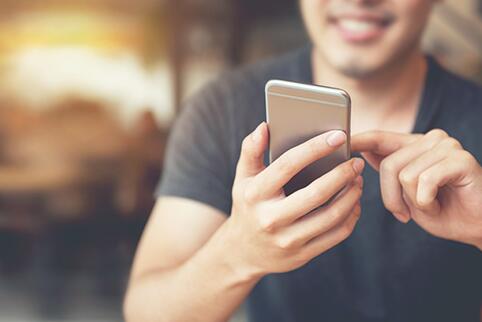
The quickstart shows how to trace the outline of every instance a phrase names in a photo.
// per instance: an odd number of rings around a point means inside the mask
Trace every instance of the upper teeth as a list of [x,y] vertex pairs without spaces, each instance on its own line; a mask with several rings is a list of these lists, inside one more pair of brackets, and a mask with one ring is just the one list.
[[358,32],[367,32],[372,30],[378,27],[378,26],[375,22],[371,21],[366,21],[351,19],[340,19],[338,23],[343,28],[349,31]]

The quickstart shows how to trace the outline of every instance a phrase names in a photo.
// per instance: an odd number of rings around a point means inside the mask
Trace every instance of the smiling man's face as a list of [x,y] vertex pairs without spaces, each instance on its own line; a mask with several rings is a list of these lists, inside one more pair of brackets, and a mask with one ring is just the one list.
[[412,53],[418,48],[421,35],[428,19],[432,7],[436,0],[322,0],[300,0],[302,15],[310,37],[316,49],[317,54],[322,56],[327,63],[340,72],[351,77],[358,78],[369,77],[378,72],[401,61]]

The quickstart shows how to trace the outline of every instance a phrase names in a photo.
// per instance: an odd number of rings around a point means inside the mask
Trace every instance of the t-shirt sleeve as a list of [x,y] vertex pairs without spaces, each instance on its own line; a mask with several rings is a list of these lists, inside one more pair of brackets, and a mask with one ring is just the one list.
[[191,99],[185,104],[179,117],[176,121],[170,134],[168,141],[161,180],[156,191],[156,197],[165,196],[173,196],[186,198],[198,201],[216,208],[229,216],[231,209],[231,191],[234,178],[233,168],[230,153],[230,130],[228,113],[224,104],[211,90],[206,89]]

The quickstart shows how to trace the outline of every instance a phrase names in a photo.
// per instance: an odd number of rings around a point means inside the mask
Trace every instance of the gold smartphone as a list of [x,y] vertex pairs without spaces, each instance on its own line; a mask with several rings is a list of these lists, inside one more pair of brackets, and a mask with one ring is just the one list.
[[286,151],[324,132],[335,129],[345,131],[348,140],[332,154],[316,161],[305,168],[294,177],[284,187],[286,196],[306,186],[319,177],[350,158],[350,117],[351,101],[348,93],[343,90],[335,88],[304,84],[279,80],[269,80],[265,86],[266,102],[266,115],[269,131],[269,162],[271,163]]

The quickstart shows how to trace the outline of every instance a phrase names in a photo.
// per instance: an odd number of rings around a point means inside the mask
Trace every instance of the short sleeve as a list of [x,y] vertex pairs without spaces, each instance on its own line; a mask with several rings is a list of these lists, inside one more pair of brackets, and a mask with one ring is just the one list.
[[205,89],[187,102],[172,129],[167,143],[166,154],[161,180],[156,191],[156,197],[165,196],[173,196],[186,198],[198,201],[219,209],[226,215],[230,214],[232,201],[231,192],[234,175],[234,171],[230,154],[230,130],[228,113],[225,102],[211,89]]

